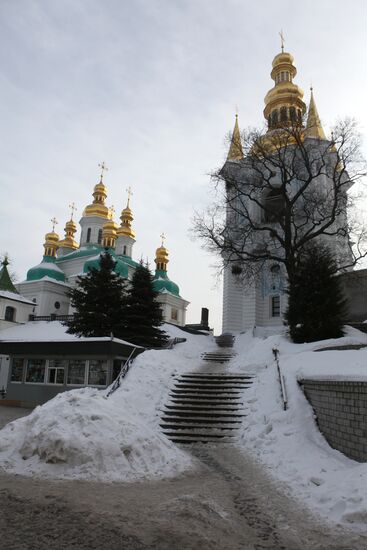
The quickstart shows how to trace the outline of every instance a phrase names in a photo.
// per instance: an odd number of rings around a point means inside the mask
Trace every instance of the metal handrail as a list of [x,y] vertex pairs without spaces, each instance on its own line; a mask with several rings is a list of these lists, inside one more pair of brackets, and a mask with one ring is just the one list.
[[278,379],[280,387],[281,396],[283,403],[283,409],[287,411],[288,405],[288,401],[286,389],[284,376],[282,375],[279,363],[279,351],[277,348],[273,348],[272,350],[276,364],[278,373]]
[[106,397],[108,397],[114,393],[120,386],[123,379],[124,378],[131,367],[133,361],[133,357],[132,356],[137,348],[135,346],[124,364],[122,366],[119,374],[113,383]]

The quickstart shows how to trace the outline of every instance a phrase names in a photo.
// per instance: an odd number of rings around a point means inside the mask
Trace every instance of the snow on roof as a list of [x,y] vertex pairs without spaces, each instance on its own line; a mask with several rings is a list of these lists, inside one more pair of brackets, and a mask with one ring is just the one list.
[[34,341],[39,342],[45,342],[84,341],[110,341],[131,346],[134,345],[137,349],[142,347],[118,338],[106,336],[107,337],[79,337],[74,334],[67,333],[67,327],[58,321],[34,321],[28,323],[7,329],[2,330],[0,333],[0,341],[5,342],[15,341],[30,342]]
[[57,280],[48,276],[45,276],[41,278],[43,279],[31,280],[27,280],[21,281],[20,285],[21,284],[33,284],[36,282],[44,282],[42,281],[50,282],[55,284],[67,286],[71,286],[67,283],[59,280]]
[[25,303],[34,305],[36,304],[32,301],[19,294],[12,292],[4,290],[0,290],[0,297],[7,298],[7,299]]

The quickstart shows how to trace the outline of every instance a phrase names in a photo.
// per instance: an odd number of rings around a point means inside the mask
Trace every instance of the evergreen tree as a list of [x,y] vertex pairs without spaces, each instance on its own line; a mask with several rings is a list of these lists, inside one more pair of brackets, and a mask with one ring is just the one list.
[[116,262],[108,251],[100,255],[100,270],[92,267],[85,276],[77,278],[77,287],[70,291],[71,304],[75,309],[74,318],[66,323],[68,327],[67,332],[87,337],[102,337],[109,336],[112,332],[116,337],[125,338],[125,322],[124,317],[126,310],[126,281],[113,271]]
[[162,323],[160,306],[155,300],[158,293],[153,290],[153,276],[148,268],[140,264],[135,271],[131,283],[128,299],[128,305],[126,314],[127,318],[127,326],[126,339],[138,345],[156,348],[162,347],[167,342],[167,336],[159,327]]
[[306,250],[300,259],[289,287],[289,299],[287,312],[285,317],[289,327],[289,332],[292,339],[295,343],[309,342],[331,338],[337,338],[343,336],[343,324],[346,312],[346,303],[339,278],[335,275],[337,267],[331,253],[325,246],[314,245]]

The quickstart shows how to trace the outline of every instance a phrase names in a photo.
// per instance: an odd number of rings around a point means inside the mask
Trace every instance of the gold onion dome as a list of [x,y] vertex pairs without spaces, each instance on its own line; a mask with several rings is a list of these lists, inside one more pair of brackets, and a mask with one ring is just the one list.
[[55,225],[57,222],[55,218],[51,220],[53,224],[53,228],[51,232],[46,233],[45,237],[44,248],[44,256],[49,257],[56,257],[56,253],[58,248],[59,248],[59,236],[55,231]]
[[164,245],[164,236],[162,236],[162,243],[160,247],[156,249],[156,259],[155,257],[156,269],[159,271],[167,271],[167,265],[169,261],[169,256],[168,251]]
[[77,226],[73,219],[70,219],[70,220],[66,222],[64,230],[65,231],[65,235],[64,239],[59,242],[59,248],[63,247],[73,249],[78,249],[79,247],[78,243],[74,240],[74,236],[77,230]]
[[103,226],[102,241],[103,247],[114,248],[115,246],[117,235],[118,225],[113,219],[113,208],[111,208],[109,214],[110,218]]
[[272,130],[296,124],[302,127],[302,118],[306,111],[306,106],[303,100],[303,90],[292,82],[297,73],[296,67],[293,65],[294,57],[289,53],[283,51],[274,57],[272,65],[271,77],[275,83],[273,88],[265,95],[265,100],[264,116],[268,122],[269,130]]
[[127,206],[122,210],[120,218],[121,223],[117,230],[117,236],[124,236],[129,237],[133,239],[135,238],[135,234],[132,229],[132,225],[133,217],[132,211],[130,208],[130,201],[131,191],[129,188],[128,193],[128,197]]
[[94,199],[92,204],[88,205],[85,209],[83,215],[86,216],[95,216],[104,218],[108,218],[109,213],[109,209],[105,204],[105,200],[107,196],[107,190],[105,185],[104,185],[101,177],[99,183],[95,185],[93,195]]

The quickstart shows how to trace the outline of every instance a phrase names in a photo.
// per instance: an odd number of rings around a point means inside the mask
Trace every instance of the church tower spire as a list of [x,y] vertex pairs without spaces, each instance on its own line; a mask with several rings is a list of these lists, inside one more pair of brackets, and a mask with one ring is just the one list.
[[302,118],[306,110],[306,106],[303,100],[303,91],[292,81],[297,74],[297,70],[293,63],[294,59],[290,53],[284,51],[284,38],[281,34],[282,42],[282,51],[274,57],[272,64],[271,78],[274,80],[274,87],[270,90],[265,97],[265,101],[264,116],[268,122],[268,129],[271,130],[297,125],[302,126]]
[[313,89],[311,86],[311,95],[308,112],[307,122],[305,132],[305,137],[309,137],[323,140],[327,140],[323,129],[321,123],[317,109],[313,93]]
[[227,157],[227,161],[236,161],[241,160],[244,158],[238,121],[238,114],[236,113],[234,129],[232,134],[230,146],[229,151]]
[[118,227],[117,231],[116,254],[127,256],[131,258],[132,256],[132,248],[135,242],[135,234],[132,228],[133,215],[130,206],[130,201],[132,194],[131,186],[127,189],[128,197],[126,208],[123,209],[120,217],[121,223],[120,227]]

